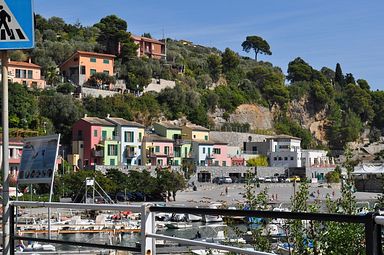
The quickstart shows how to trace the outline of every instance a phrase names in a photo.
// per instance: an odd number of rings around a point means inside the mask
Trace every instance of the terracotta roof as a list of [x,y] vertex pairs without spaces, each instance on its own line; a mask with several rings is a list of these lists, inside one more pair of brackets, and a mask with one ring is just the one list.
[[139,123],[131,121],[126,120],[122,118],[110,117],[106,119],[115,124],[123,126],[136,127],[141,128],[145,128],[145,126]]
[[132,38],[137,41],[143,41],[155,43],[165,45],[165,43],[155,39],[145,37],[139,36],[131,35]]
[[9,61],[8,64],[8,66],[19,66],[32,68],[39,69],[42,67],[40,66],[39,65],[27,62],[11,61]]
[[82,120],[83,120],[91,124],[91,125],[106,126],[114,126],[116,125],[112,123],[104,119],[103,119],[96,117],[83,117]]
[[94,52],[78,51],[74,52],[82,55],[89,55],[93,56],[108,57],[114,58],[117,56],[110,54],[98,53]]
[[143,140],[146,142],[168,142],[172,143],[175,142],[171,139],[169,139],[165,137],[160,136],[156,134],[148,134],[144,136]]
[[184,126],[187,126],[185,127],[192,129],[192,131],[205,131],[209,132],[210,130],[202,126],[197,125],[193,124],[188,124]]
[[76,55],[76,54],[81,55],[95,56],[102,57],[106,57],[113,58],[117,57],[115,55],[100,53],[93,52],[81,51],[77,51],[75,52],[62,63],[58,66],[60,67],[62,66]]

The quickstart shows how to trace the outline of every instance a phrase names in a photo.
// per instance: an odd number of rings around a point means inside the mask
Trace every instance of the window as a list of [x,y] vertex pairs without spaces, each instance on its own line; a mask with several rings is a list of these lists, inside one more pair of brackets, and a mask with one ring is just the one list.
[[253,146],[252,148],[252,152],[257,153],[258,151],[257,146]]
[[205,161],[203,160],[201,160],[200,163],[201,166],[204,166],[205,165]]
[[177,160],[175,160],[174,163],[175,166],[178,166],[179,165],[179,161]]
[[287,161],[288,159],[288,157],[284,157],[284,160]]
[[81,75],[85,75],[86,73],[86,67],[84,66],[80,66],[80,73]]
[[217,148],[214,148],[213,151],[214,154],[221,154],[221,149]]
[[107,139],[107,131],[103,130],[102,133],[102,139],[105,140]]
[[118,150],[117,145],[110,145],[112,144],[108,145],[108,156],[117,156],[118,154]]
[[16,69],[16,72],[15,77],[17,78],[21,78],[20,75],[21,75],[20,72],[21,70],[20,69]]
[[226,166],[226,161],[222,161],[222,166]]
[[274,161],[277,161],[277,157],[274,157]]
[[104,74],[109,75],[109,71],[107,70],[103,70],[103,72]]
[[193,135],[194,140],[196,137],[196,135]]
[[143,141],[142,140],[142,133],[140,131],[139,136],[139,142]]
[[214,161],[214,166],[219,166],[219,161]]
[[164,153],[165,155],[169,155],[169,146],[165,146],[164,149]]
[[97,137],[98,135],[98,134],[97,130],[94,130],[93,134],[94,132],[94,137]]
[[96,74],[96,69],[90,69],[90,74],[92,75]]
[[205,149],[207,148],[203,147],[203,154],[205,154],[206,150]]
[[21,70],[21,78],[26,78],[26,72],[27,74],[26,70]]
[[115,159],[110,159],[110,165],[113,166],[115,165]]
[[103,59],[103,63],[105,64],[109,64],[109,60],[107,59]]
[[163,160],[162,159],[158,159],[157,162],[158,165],[163,165]]
[[278,160],[281,161],[282,159],[282,157],[279,157]]
[[124,134],[124,141],[127,142],[134,142],[134,132],[128,131],[127,130]]
[[208,135],[206,135],[205,138],[206,141],[208,141]]
[[32,70],[28,70],[28,79],[33,79],[33,71]]
[[291,157],[291,160],[294,160],[294,157]]
[[208,155],[212,154],[211,153],[211,148],[208,148]]
[[158,146],[155,147],[155,152],[159,153],[160,151],[160,147]]
[[96,63],[94,62],[96,62],[96,58],[90,58],[90,62]]
[[78,130],[77,135],[77,140],[82,140],[83,139],[83,135],[82,130]]

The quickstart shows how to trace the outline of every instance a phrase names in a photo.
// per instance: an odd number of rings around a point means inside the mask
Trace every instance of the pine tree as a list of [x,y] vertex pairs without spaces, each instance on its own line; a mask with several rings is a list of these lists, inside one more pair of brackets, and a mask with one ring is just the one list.
[[341,67],[339,63],[337,63],[335,71],[335,83],[337,83],[342,89],[345,85],[345,78],[342,72],[342,71]]

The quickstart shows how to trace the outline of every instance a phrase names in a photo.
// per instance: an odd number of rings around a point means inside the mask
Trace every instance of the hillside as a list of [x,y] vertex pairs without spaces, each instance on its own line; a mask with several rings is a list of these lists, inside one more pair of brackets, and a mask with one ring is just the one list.
[[[214,130],[232,130],[244,132],[254,132],[267,134],[282,133],[300,137],[305,148],[325,146],[331,149],[342,149],[347,143],[358,140],[363,129],[369,130],[369,137],[372,142],[378,140],[384,128],[384,93],[380,91],[371,91],[368,83],[363,79],[355,79],[352,73],[343,73],[340,64],[335,63],[335,67],[324,67],[318,71],[299,57],[289,63],[286,77],[280,68],[268,62],[257,61],[240,55],[228,48],[223,51],[217,49],[194,44],[190,42],[173,40],[169,38],[165,40],[167,51],[166,59],[159,60],[136,56],[137,45],[133,41],[126,22],[115,15],[105,17],[92,26],[85,27],[80,24],[67,24],[59,17],[46,18],[36,15],[36,48],[30,51],[16,51],[11,54],[12,60],[25,61],[30,57],[32,61],[42,67],[42,72],[51,88],[45,91],[25,90],[21,87],[14,87],[11,97],[11,127],[38,130],[42,130],[43,122],[45,131],[63,133],[65,138],[69,139],[71,125],[85,113],[89,115],[104,117],[108,114],[136,121],[148,125],[160,119],[173,119],[186,118],[194,123],[206,126]],[[115,68],[116,75],[109,77],[108,81],[122,80],[133,94],[116,95],[112,97],[100,98],[85,97],[81,102],[68,95],[74,90],[73,84],[63,83],[56,68],[76,50],[91,51],[116,55]],[[156,92],[145,93],[140,97],[136,97],[137,92],[143,91],[152,78],[176,81],[176,86]],[[270,47],[261,49],[267,54]],[[257,46],[251,45],[248,51]],[[149,32],[144,35],[150,37]]]

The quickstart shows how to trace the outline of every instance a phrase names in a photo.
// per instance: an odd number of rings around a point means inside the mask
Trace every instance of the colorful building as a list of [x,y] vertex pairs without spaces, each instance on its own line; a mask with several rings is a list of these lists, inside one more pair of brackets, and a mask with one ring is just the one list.
[[122,118],[107,117],[106,119],[112,123],[116,125],[116,135],[120,142],[121,146],[120,154],[121,164],[126,166],[131,165],[142,165],[141,143],[145,133],[144,126],[136,122],[128,121]]
[[8,62],[8,78],[9,78],[11,82],[18,83],[24,85],[25,85],[30,88],[33,88],[44,89],[46,85],[45,81],[41,75],[41,67],[38,65],[31,63],[31,61],[29,58],[29,62],[25,62],[11,61]]
[[120,143],[119,139],[116,139],[115,132],[115,125],[109,121],[95,117],[88,117],[86,116],[75,123],[72,129],[72,151],[73,155],[78,155],[78,162],[77,166],[80,168],[91,168],[95,165],[108,165],[115,166],[120,165]]
[[171,165],[173,160],[174,154],[174,141],[165,137],[162,137],[156,134],[148,134],[144,136],[142,144],[142,154],[143,164],[149,166],[158,166],[162,167]]
[[106,54],[91,52],[80,51],[76,51],[65,61],[59,66],[60,72],[66,81],[72,82],[78,85],[82,85],[87,82],[92,75],[96,73],[104,73],[113,76],[114,74],[114,61],[115,55]]
[[165,59],[166,55],[166,46],[164,42],[155,39],[139,36],[132,36],[133,39],[135,44],[139,45],[139,47],[137,50],[137,56],[140,57],[145,56],[149,58],[160,59]]
[[209,134],[210,130],[204,127],[198,125],[192,124],[187,124],[183,126],[182,127],[182,136],[184,140],[192,141],[197,140],[209,141]]

